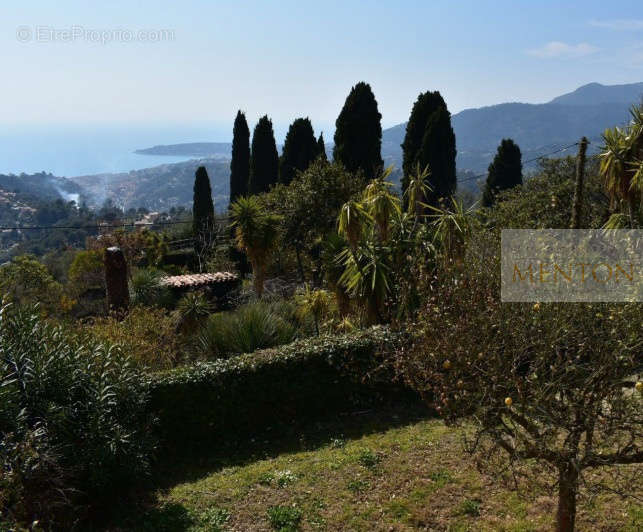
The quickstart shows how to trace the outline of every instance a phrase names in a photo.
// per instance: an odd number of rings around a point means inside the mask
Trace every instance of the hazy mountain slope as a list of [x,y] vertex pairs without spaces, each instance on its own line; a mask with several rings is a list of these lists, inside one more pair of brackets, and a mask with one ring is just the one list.
[[29,196],[35,199],[47,201],[61,199],[68,201],[74,200],[78,202],[83,193],[82,187],[78,184],[61,177],[58,177],[48,173],[41,172],[36,174],[22,174],[18,175],[10,174],[0,174],[0,189],[7,191]]
[[637,83],[607,86],[597,83],[591,83],[580,87],[574,91],[555,98],[548,103],[570,105],[594,105],[604,103],[620,103],[628,105],[640,101],[643,94],[643,82]]
[[177,163],[162,165],[140,170],[114,174],[99,174],[74,177],[70,179],[84,188],[91,197],[91,204],[100,205],[108,198],[112,198],[116,204],[124,208],[143,206],[152,210],[167,210],[174,206],[192,204],[194,177],[197,166],[206,166],[210,178],[215,208],[222,209],[227,206],[229,185],[229,160],[203,158]]

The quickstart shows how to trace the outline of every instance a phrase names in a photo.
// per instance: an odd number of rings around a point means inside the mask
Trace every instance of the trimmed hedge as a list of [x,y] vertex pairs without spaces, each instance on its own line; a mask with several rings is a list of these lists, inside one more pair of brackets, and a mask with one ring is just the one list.
[[235,357],[172,370],[151,376],[150,403],[153,413],[158,417],[161,443],[162,447],[178,450],[217,442],[232,441],[238,438],[255,434],[267,428],[313,419],[356,408],[392,400],[415,399],[415,395],[395,381],[393,368],[388,364],[386,355],[402,340],[401,335],[381,326],[343,336],[325,336],[298,341],[291,344]]

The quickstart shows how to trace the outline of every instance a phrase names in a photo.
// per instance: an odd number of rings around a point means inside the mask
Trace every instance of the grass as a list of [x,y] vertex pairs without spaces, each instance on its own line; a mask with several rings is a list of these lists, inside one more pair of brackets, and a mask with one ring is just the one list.
[[[166,485],[157,489],[144,508],[136,508],[134,513],[142,517],[125,517],[109,530],[167,530],[193,532],[212,530],[292,531],[299,530],[399,531],[416,529],[454,531],[538,531],[551,529],[556,502],[550,493],[522,487],[517,491],[510,489],[502,482],[478,472],[462,449],[463,431],[445,427],[440,420],[425,418],[421,411],[411,412],[405,410],[344,416],[340,421],[316,424],[299,435],[275,435],[271,438],[257,440],[236,457],[224,452],[191,466],[182,466],[164,476]],[[643,506],[633,500],[622,500],[611,494],[594,498],[591,504],[581,501],[578,511],[578,530],[625,531],[640,530],[643,523]]]

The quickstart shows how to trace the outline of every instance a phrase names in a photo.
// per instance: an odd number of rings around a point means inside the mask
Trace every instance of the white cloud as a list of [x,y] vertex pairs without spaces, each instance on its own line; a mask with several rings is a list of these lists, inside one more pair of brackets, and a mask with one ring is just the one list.
[[610,20],[592,20],[588,23],[592,26],[620,31],[632,31],[643,30],[643,19],[612,19]]
[[545,58],[576,58],[586,56],[596,52],[600,49],[588,43],[569,44],[558,41],[552,41],[538,48],[528,50],[527,53],[536,57]]

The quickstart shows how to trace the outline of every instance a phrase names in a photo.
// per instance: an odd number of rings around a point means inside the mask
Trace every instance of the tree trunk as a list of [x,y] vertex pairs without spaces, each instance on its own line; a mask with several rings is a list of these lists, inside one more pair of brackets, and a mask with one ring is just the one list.
[[337,285],[335,287],[335,293],[339,314],[342,319],[346,317],[350,312],[350,300],[348,296],[341,286]]
[[263,267],[259,264],[253,263],[252,265],[254,280],[254,288],[257,295],[258,299],[261,299],[264,289],[265,271]]
[[127,275],[127,264],[122,250],[118,247],[105,248],[104,256],[105,276],[107,297],[108,311],[123,312],[127,312],[129,304],[129,295]]
[[559,471],[559,488],[557,518],[557,523],[556,528],[557,532],[573,532],[575,526],[576,508],[576,500],[578,481],[578,472],[573,464],[567,462]]

